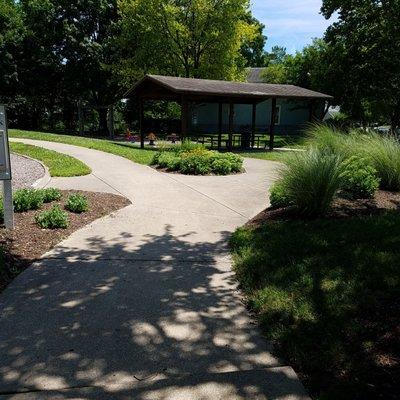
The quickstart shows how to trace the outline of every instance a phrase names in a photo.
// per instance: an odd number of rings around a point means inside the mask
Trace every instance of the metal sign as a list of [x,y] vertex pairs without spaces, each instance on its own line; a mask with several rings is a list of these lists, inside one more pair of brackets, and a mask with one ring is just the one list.
[[8,137],[7,126],[7,122],[5,108],[3,105],[0,105],[0,180],[11,180],[11,169],[10,158]]

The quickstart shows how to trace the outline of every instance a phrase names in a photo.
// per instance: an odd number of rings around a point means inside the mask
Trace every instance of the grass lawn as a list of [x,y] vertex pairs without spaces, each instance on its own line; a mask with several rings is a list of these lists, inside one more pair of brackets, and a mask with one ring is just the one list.
[[268,221],[259,226],[247,226],[238,229],[231,240],[237,276],[246,295],[250,306],[257,313],[262,328],[267,338],[276,341],[279,354],[299,373],[314,399],[326,400],[396,398],[400,345],[399,335],[400,255],[400,213],[389,212],[381,215],[307,221]]
[[75,158],[58,152],[27,144],[15,142],[10,142],[10,148],[12,152],[23,155],[39,160],[48,167],[50,175],[54,177],[66,177],[86,175],[92,172],[91,170],[86,164]]
[[[10,137],[49,141],[70,144],[106,152],[121,156],[135,162],[149,166],[154,156],[154,152],[158,148],[146,148],[143,150],[132,144],[124,142],[119,142],[103,139],[98,139],[67,135],[38,132],[10,129],[9,132]],[[276,161],[283,161],[287,152],[279,151],[270,152],[270,151],[255,150],[253,151],[236,151],[234,152],[245,157]],[[300,137],[290,138],[292,137],[277,137],[276,142],[277,148],[282,147],[287,145],[289,140],[292,145],[300,141]]]
[[9,132],[10,137],[19,138],[24,138],[62,143],[79,146],[111,153],[128,159],[134,162],[141,164],[149,165],[154,155],[154,149],[141,149],[134,145],[129,143],[124,143],[116,142],[104,139],[98,139],[75,136],[38,132],[10,129]]

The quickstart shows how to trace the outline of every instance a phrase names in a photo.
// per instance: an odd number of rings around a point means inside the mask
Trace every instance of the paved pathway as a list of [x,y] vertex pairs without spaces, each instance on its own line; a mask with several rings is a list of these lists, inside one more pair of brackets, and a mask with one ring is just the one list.
[[130,399],[157,400],[306,399],[303,389],[292,369],[281,364],[271,353],[243,305],[233,279],[227,245],[229,233],[267,206],[267,189],[276,174],[276,164],[258,160],[245,160],[246,174],[223,177],[194,177],[159,173],[153,169],[110,154],[63,144],[23,140],[79,158],[93,169],[93,174],[83,178],[55,179],[49,184],[63,188],[78,188],[119,193],[129,198],[133,204],[76,232],[16,279],[0,297],[0,399]]

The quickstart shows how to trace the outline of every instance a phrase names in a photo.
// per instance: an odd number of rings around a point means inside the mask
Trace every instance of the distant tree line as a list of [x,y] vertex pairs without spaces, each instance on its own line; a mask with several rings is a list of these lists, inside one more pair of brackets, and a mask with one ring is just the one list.
[[[264,27],[251,13],[248,0],[0,0],[0,102],[8,105],[10,119],[14,127],[77,132],[80,116],[85,115],[85,121],[90,122],[94,131],[104,133],[107,129],[107,107],[122,98],[124,92],[146,73],[153,73],[189,77],[236,80],[245,80],[247,67],[265,67],[264,78],[265,82],[294,84],[331,94],[349,117],[366,124],[375,121],[399,126],[400,120],[400,0],[324,0],[321,10],[326,19],[337,13],[338,19],[328,29],[324,36],[294,55],[287,54],[284,48],[275,46],[270,53],[265,51],[266,38],[263,34]],[[175,107],[158,105],[154,112],[158,114],[178,112]],[[116,111],[133,114],[135,106],[123,107]]]
[[13,126],[30,129],[77,131],[79,113],[86,113],[86,120],[92,118],[95,130],[104,133],[107,127],[107,106],[119,100],[127,89],[146,73],[153,73],[192,77],[223,79],[244,79],[246,66],[253,65],[263,58],[265,41],[262,31],[262,26],[251,14],[247,0],[19,0],[0,0],[0,103],[8,104],[9,116]]
[[324,0],[321,12],[328,19],[336,12],[337,20],[327,30],[323,39],[315,39],[313,43],[294,55],[284,54],[284,49],[278,47],[274,50],[278,57],[270,59],[264,72],[265,82],[294,84],[333,95],[336,103],[349,118],[364,125],[372,123],[390,124],[394,130],[400,127],[400,0]]

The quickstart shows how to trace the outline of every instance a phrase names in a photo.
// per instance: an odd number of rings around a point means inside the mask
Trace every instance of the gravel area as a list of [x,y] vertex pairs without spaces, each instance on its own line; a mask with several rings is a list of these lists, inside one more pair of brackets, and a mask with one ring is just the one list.
[[34,160],[15,154],[11,154],[12,178],[12,186],[14,190],[19,188],[30,187],[35,181],[39,179],[45,175],[45,170],[42,165],[38,162]]

